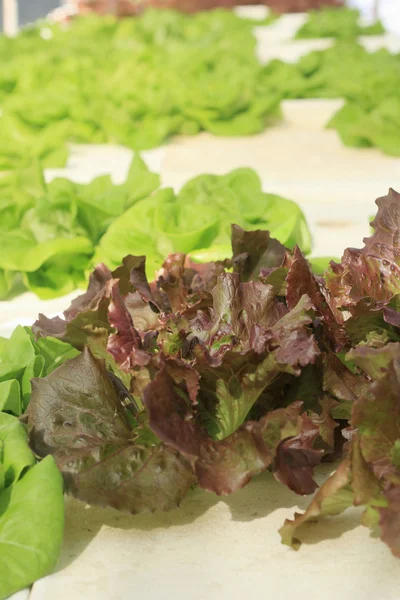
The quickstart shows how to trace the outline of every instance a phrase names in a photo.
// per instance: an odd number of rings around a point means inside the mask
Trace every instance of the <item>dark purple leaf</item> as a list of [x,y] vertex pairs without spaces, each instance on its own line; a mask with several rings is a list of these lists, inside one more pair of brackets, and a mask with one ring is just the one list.
[[375,231],[372,236],[364,240],[365,247],[360,250],[350,248],[346,250],[340,264],[332,264],[332,271],[328,277],[328,287],[338,307],[349,307],[357,304],[361,299],[370,298],[380,305],[385,305],[396,295],[400,293],[400,195],[391,188],[387,196],[377,199],[378,211],[375,219],[371,224]]
[[397,328],[400,328],[400,313],[396,310],[390,307],[385,307],[383,310],[383,317],[385,322]]
[[108,310],[108,320],[111,325],[117,332],[109,336],[107,344],[107,349],[122,370],[128,372],[136,366],[143,366],[147,365],[151,356],[144,351],[141,338],[133,323],[132,318],[122,297],[118,284],[118,280],[114,279],[109,290],[110,296],[110,302]]
[[289,309],[293,309],[296,306],[303,295],[307,295],[310,299],[314,308],[321,319],[325,330],[327,339],[334,350],[338,351],[342,348],[346,341],[346,336],[343,324],[343,318],[340,312],[331,305],[329,295],[322,281],[318,280],[312,273],[309,264],[297,246],[296,245],[293,255],[293,261],[289,269],[286,280],[287,284],[286,299]]
[[80,313],[91,309],[95,309],[98,302],[100,301],[104,294],[104,290],[107,282],[113,278],[111,271],[103,264],[99,264],[90,275],[88,287],[87,291],[72,301],[70,306],[64,313],[65,319],[69,321],[76,317]]
[[248,281],[259,277],[261,269],[279,267],[283,264],[286,253],[285,247],[278,241],[270,237],[269,232],[260,230],[250,231],[245,231],[237,225],[232,225],[232,250],[233,256],[232,260],[234,271],[238,273],[242,281]]
[[41,458],[52,453],[65,479],[67,490],[76,497],[90,503],[111,506],[133,513],[144,511],[167,510],[178,505],[194,480],[189,462],[175,451],[158,443],[146,445],[135,443],[135,431],[131,427],[119,398],[102,361],[96,359],[86,349],[81,355],[65,363],[45,378],[33,380],[33,390],[28,412],[29,439],[32,448]]
[[301,431],[297,436],[284,440],[278,445],[273,470],[275,478],[286,485],[295,492],[302,495],[313,493],[318,486],[313,479],[313,468],[320,463],[325,450],[312,447],[320,432],[319,427],[304,415],[302,418],[302,427]]

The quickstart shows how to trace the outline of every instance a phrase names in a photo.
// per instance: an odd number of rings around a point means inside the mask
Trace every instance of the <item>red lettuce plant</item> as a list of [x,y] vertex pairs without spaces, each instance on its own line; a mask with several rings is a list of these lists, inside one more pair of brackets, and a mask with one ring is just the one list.
[[232,225],[232,257],[222,262],[195,264],[184,254],[169,254],[155,281],[147,282],[144,257],[127,256],[113,273],[101,264],[92,274],[87,292],[72,303],[62,318],[49,319],[42,315],[33,327],[36,336],[53,336],[83,351],[44,378],[35,379],[27,415],[31,447],[38,456],[53,455],[65,479],[67,491],[86,502],[112,506],[134,513],[146,510],[169,509],[179,504],[193,483],[221,495],[232,493],[268,468],[278,480],[299,494],[311,494],[317,489],[312,470],[322,461],[343,460],[334,474],[320,489],[306,512],[285,523],[281,531],[284,542],[299,547],[298,527],[310,518],[337,513],[352,505],[365,505],[363,523],[380,526],[382,539],[400,556],[400,342],[399,329],[400,195],[393,191],[377,201],[379,209],[373,224],[375,231],[362,250],[347,249],[340,264],[333,263],[323,278],[315,276],[299,248],[289,251],[265,231],[247,231]]

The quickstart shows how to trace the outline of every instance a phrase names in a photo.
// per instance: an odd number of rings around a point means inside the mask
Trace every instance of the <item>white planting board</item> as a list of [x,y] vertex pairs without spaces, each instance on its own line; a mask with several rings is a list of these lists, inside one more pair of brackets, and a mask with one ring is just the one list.
[[[172,512],[130,517],[110,509],[86,508],[84,504],[68,498],[65,544],[58,572],[34,584],[30,600],[253,600],[263,598],[274,600],[397,600],[400,581],[400,565],[381,541],[371,537],[367,529],[359,526],[360,511],[354,508],[344,514],[306,527],[303,546],[296,552],[281,544],[278,530],[285,518],[291,518],[295,509],[304,509],[310,500],[296,495],[274,480],[268,472],[254,479],[250,485],[233,495],[222,499],[198,489],[190,493],[179,509]],[[318,479],[323,481],[333,467],[318,470]]]

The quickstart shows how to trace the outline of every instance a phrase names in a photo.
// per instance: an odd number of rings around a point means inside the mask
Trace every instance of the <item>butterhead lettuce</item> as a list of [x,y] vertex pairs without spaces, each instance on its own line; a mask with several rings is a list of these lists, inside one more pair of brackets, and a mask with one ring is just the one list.
[[290,247],[297,243],[309,253],[311,249],[311,238],[303,213],[295,203],[280,197],[263,192],[257,174],[249,168],[238,169],[224,176],[202,175],[188,182],[177,195],[170,189],[161,189],[159,175],[150,172],[138,154],[134,156],[125,183],[116,186],[108,175],[98,177],[88,184],[82,185],[60,178],[46,184],[38,164],[21,171],[16,171],[3,184],[3,199],[0,203],[0,229],[3,251],[0,257],[0,297],[6,297],[10,292],[23,289],[21,283],[42,298],[50,298],[65,294],[85,285],[86,273],[99,262],[104,262],[112,267],[119,264],[121,257],[130,252],[139,254],[145,249],[147,256],[147,271],[150,279],[161,265],[164,256],[171,252],[197,252],[197,260],[205,260],[204,252],[213,251],[214,257],[222,245],[218,259],[226,256],[223,248],[230,245],[230,223],[235,221],[248,228],[267,227],[284,243]]

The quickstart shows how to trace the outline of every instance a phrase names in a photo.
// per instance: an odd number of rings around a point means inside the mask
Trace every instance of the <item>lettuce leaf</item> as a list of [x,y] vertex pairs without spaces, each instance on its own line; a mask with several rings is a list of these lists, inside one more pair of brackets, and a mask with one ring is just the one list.
[[25,428],[15,417],[0,412],[0,542],[1,548],[0,581],[0,598],[4,599],[33,583],[37,579],[46,575],[55,567],[62,544],[64,524],[64,506],[62,478],[51,456],[38,464],[28,446]]
[[24,412],[29,402],[31,390],[30,380],[34,377],[39,377],[50,373],[63,362],[79,354],[72,346],[54,338],[39,339],[35,341],[30,328],[18,326],[14,331],[10,339],[0,338],[0,410],[18,416]]
[[351,309],[361,302],[370,301],[377,307],[388,305],[390,301],[395,299],[400,291],[399,275],[400,271],[399,244],[399,214],[400,194],[390,188],[388,195],[377,199],[378,212],[371,225],[373,229],[373,236],[364,239],[365,247],[359,250],[351,248],[346,250],[340,264],[332,263],[331,268],[326,275],[329,289],[336,299],[336,306],[341,307],[347,307]]
[[[317,98],[344,98],[345,104],[332,118],[326,126],[336,129],[345,145],[362,148],[376,146],[386,153],[397,157],[400,153],[400,148],[398,132],[400,125],[398,106],[399,102],[399,94],[396,82],[398,78],[398,56],[385,49],[369,52],[356,42],[339,38],[335,46],[323,51],[314,51],[300,59],[297,64],[287,64],[279,60],[272,61],[263,68],[263,76],[267,86],[286,99]],[[341,9],[334,12],[340,17]]]
[[[193,476],[188,462],[171,449],[162,445],[151,445],[135,444],[134,435],[112,382],[108,376],[104,363],[96,360],[88,350],[59,368],[46,378],[34,381],[33,392],[28,414],[31,423],[30,438],[35,451],[40,455],[53,454],[63,474],[69,490],[80,498],[92,503],[111,506],[134,513],[142,511],[167,510],[178,504],[193,482]],[[49,413],[53,424],[48,430]],[[37,404],[37,397],[44,399],[44,403]],[[75,375],[70,379],[71,372]]]
[[[372,224],[374,234],[364,240],[364,249],[347,249],[340,264],[332,263],[331,270],[326,272],[328,295],[336,314],[339,309],[345,317],[342,325],[353,345],[346,354],[326,358],[325,388],[342,403],[332,411],[335,417],[346,418],[349,424],[345,457],[335,474],[324,484],[305,513],[287,521],[281,530],[283,542],[298,548],[300,544],[297,529],[306,521],[320,516],[336,514],[350,506],[365,506],[362,523],[378,531],[395,556],[400,556],[399,530],[400,466],[399,408],[400,362],[398,286],[398,234],[400,222],[400,195],[391,189],[388,195],[377,200],[378,212]],[[347,415],[342,411],[347,408]]]

